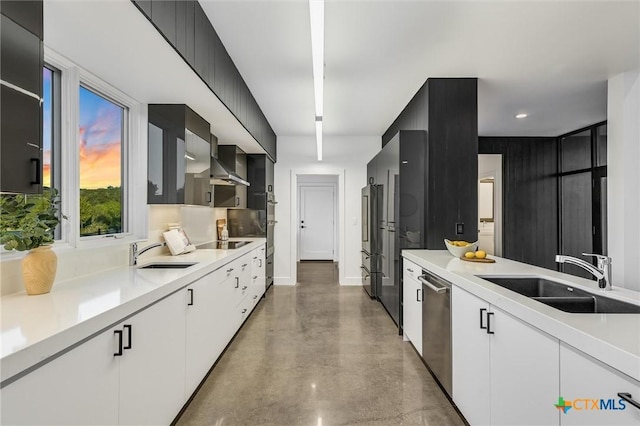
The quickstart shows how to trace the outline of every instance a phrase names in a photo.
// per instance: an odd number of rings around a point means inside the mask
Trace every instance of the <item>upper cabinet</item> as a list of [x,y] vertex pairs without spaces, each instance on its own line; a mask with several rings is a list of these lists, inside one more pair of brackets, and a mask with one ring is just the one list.
[[[243,208],[247,208],[247,186],[240,184],[216,184],[214,187],[214,207]],[[234,145],[218,145],[218,151],[217,160],[229,171],[244,180],[247,180],[247,154],[238,147]]]
[[0,145],[2,164],[0,183],[2,192],[29,193],[42,193],[42,81],[43,69],[42,26],[42,1],[1,1],[0,6],[1,17],[0,30],[0,77],[1,81],[0,106]]
[[210,205],[212,195],[210,181],[211,147],[209,140],[209,124],[186,105],[150,104],[148,112],[149,125],[148,134],[148,204],[177,204]]
[[211,90],[263,148],[272,161],[276,162],[276,136],[239,72],[199,2],[194,0],[178,0],[152,1],[132,0],[138,9],[151,21],[156,28],[208,86]]
[[247,191],[247,207],[256,210],[267,210],[267,192],[273,192],[274,178],[274,164],[265,154],[247,154],[247,174],[248,180],[251,184]]

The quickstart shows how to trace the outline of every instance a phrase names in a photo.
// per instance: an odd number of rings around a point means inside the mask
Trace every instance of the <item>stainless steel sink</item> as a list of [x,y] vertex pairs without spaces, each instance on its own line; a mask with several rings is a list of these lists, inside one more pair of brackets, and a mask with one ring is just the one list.
[[198,263],[197,262],[191,263],[177,263],[168,262],[164,263],[152,263],[139,267],[139,269],[184,269],[192,266]]
[[640,306],[610,298],[575,288],[565,284],[538,277],[511,277],[477,276],[483,279],[547,305],[566,312],[573,313],[640,313]]

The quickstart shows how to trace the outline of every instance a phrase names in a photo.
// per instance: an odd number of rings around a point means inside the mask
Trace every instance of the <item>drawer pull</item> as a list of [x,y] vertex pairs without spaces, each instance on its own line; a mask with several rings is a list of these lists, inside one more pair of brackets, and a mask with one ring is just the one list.
[[236,283],[235,287],[236,289],[239,288],[239,277],[235,277]]
[[247,310],[246,308],[242,310],[242,314],[244,314],[248,311]]
[[243,286],[242,289],[243,292],[245,290],[249,287],[247,286]]
[[633,399],[631,394],[629,393],[621,392],[617,394],[619,395],[618,396],[632,405],[637,408],[640,409],[640,403],[636,401]]
[[132,347],[132,326],[130,325],[125,325],[124,324],[123,329],[127,330],[127,334],[128,338],[127,339],[127,344],[122,348],[126,350],[133,348]]
[[122,330],[114,330],[114,334],[118,336],[118,351],[113,354],[115,356],[122,356],[123,354],[123,347]]
[[483,319],[487,310],[486,308],[482,308],[478,311],[480,311],[480,329],[482,329],[486,330],[488,328],[484,325],[483,324]]
[[488,312],[487,315],[487,334],[495,334],[494,331],[491,330],[491,318],[493,317],[494,313],[492,312]]
[[193,304],[193,289],[187,289],[187,290],[189,294],[189,301],[187,305],[190,306],[194,305]]

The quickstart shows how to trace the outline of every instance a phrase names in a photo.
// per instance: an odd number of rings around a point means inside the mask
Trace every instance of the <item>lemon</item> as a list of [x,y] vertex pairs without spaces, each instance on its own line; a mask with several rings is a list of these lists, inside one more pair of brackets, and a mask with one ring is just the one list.
[[469,251],[464,254],[465,257],[470,259],[476,257],[476,254],[473,252]]
[[486,252],[482,250],[478,250],[477,252],[476,250],[475,257],[482,259],[486,258]]

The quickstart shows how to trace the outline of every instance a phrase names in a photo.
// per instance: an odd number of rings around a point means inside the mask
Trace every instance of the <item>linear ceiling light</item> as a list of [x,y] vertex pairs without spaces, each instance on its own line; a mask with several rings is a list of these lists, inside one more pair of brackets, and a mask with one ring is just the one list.
[[311,39],[313,71],[316,124],[316,137],[318,156],[318,161],[322,161],[322,127],[323,105],[324,60],[324,0],[309,0],[310,14]]
[[322,161],[322,129],[323,123],[320,116],[319,116],[320,120],[316,119],[315,126],[316,132],[317,154],[318,161]]

